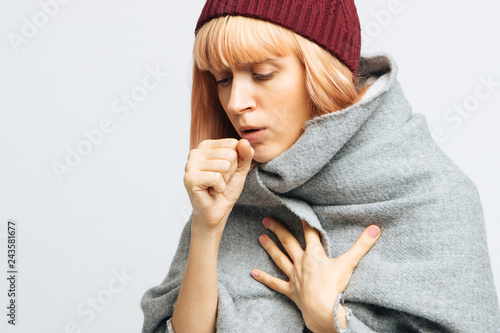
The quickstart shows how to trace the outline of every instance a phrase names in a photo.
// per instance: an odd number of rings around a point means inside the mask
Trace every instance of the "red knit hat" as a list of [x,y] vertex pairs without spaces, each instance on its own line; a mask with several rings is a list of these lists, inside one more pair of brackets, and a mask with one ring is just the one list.
[[361,44],[361,28],[354,0],[220,0],[207,0],[197,24],[195,34],[205,23],[214,18],[227,15],[252,17],[274,23],[289,29],[323,47],[341,61],[355,74],[357,73]]

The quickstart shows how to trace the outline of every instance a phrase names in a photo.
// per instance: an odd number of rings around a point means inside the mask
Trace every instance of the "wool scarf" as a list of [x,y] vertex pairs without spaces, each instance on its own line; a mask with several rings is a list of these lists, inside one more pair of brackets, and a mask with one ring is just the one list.
[[[359,65],[360,74],[373,83],[359,102],[343,110],[314,118],[305,123],[303,133],[291,147],[275,158],[250,170],[241,195],[230,214],[221,241],[218,256],[218,291],[217,332],[303,332],[305,327],[301,312],[289,298],[252,279],[250,270],[257,268],[283,279],[288,279],[258,242],[258,237],[265,232],[279,245],[279,240],[261,225],[262,218],[270,215],[284,224],[304,247],[304,240],[301,218],[319,231],[325,251],[333,258],[345,253],[368,225],[377,224],[382,232],[380,239],[358,265],[344,293],[344,307],[352,311],[345,332],[496,332],[500,326],[499,308],[491,269],[480,199],[474,184],[440,149],[431,138],[424,116],[413,112],[397,79],[397,65],[388,54],[362,55]],[[171,332],[167,321],[172,315],[189,253],[191,216],[183,232],[168,275],[162,284],[147,291],[140,302],[145,316],[142,332]]]

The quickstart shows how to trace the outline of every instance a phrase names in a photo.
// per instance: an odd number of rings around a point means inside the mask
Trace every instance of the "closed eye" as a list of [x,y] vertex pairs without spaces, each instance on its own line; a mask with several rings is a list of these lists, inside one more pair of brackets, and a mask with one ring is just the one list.
[[263,80],[267,80],[272,78],[275,74],[276,73],[262,74],[258,74],[254,73],[254,78],[262,79]]
[[227,77],[229,78],[225,78],[221,80],[215,82],[215,86],[218,86],[219,84],[224,87],[228,84],[230,79],[232,79],[232,77]]
[[[259,74],[255,73],[254,72],[253,77],[260,80],[268,80],[274,77],[275,73],[263,74]],[[225,78],[215,82],[215,86],[217,87],[218,86],[227,87],[230,81],[233,77],[231,76],[226,78]]]

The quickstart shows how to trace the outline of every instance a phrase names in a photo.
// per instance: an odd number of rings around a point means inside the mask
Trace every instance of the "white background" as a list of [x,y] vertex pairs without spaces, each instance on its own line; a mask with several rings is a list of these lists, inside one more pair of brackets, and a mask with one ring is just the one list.
[[[17,327],[7,325],[7,280],[0,278],[0,331],[9,332],[140,332],[143,320],[139,302],[145,290],[162,282],[166,274],[189,210],[189,201],[181,181],[188,152],[191,56],[195,24],[204,4],[203,0],[70,1],[44,22],[39,1],[0,0],[0,267],[3,277],[7,270],[6,229],[8,218],[17,221],[18,243]],[[392,54],[399,66],[399,78],[415,112],[425,113],[431,130],[442,129],[447,137],[439,145],[478,186],[483,204],[490,251],[497,289],[500,284],[500,204],[499,110],[500,100],[500,48],[498,40],[500,3],[496,1],[372,0],[356,1],[365,34],[363,52],[384,51]],[[55,162],[64,164],[69,149],[76,149],[87,140],[83,132],[98,128],[102,119],[108,119],[114,130],[91,147],[92,151],[59,180],[53,168]],[[112,104],[123,105],[121,95],[139,91],[148,68],[169,73],[126,117],[123,112],[113,113]],[[487,98],[481,99],[474,110],[451,122],[443,118],[457,104],[473,103],[476,90],[490,76],[497,84]],[[11,40],[14,33],[21,37],[23,27],[34,20],[40,27],[15,48]],[[125,281],[116,280],[115,274],[126,274]],[[96,311],[91,306],[92,299],[97,299]]]

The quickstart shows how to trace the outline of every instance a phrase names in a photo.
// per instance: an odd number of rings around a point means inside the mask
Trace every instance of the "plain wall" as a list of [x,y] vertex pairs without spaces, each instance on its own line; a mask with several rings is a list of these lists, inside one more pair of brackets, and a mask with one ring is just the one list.
[[[182,180],[188,152],[190,90],[193,31],[204,0],[164,1],[151,0],[133,1],[67,1],[56,9],[55,0],[27,1],[2,0],[0,5],[0,266],[3,273],[7,272],[6,232],[8,218],[17,221],[17,266],[18,270],[17,327],[6,324],[7,280],[0,278],[1,331],[12,332],[140,332],[144,319],[138,302],[148,288],[160,284],[166,275],[189,211],[190,204]],[[476,184],[482,198],[492,262],[497,288],[500,284],[500,204],[500,159],[499,155],[500,49],[498,40],[500,3],[495,1],[370,0],[357,2],[364,33],[363,52],[386,51],[394,57],[399,67],[399,79],[415,112],[426,114],[430,130],[439,134],[441,147]],[[488,96],[475,97],[484,80],[495,81]],[[70,152],[78,149],[86,154],[79,160]],[[129,94],[135,94],[138,103],[125,102]],[[147,77],[156,72],[156,81]]]

